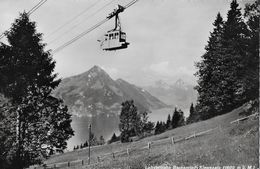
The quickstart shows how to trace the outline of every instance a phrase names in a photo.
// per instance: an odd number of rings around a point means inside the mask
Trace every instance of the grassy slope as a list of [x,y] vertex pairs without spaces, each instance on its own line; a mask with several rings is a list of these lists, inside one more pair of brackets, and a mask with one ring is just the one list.
[[[129,157],[126,154],[116,155],[114,162],[111,155],[104,157],[99,165],[88,167],[91,168],[126,168],[127,166],[131,166],[131,168],[144,168],[145,165],[155,165],[168,164],[181,166],[200,165],[214,166],[233,165],[258,165],[258,140],[259,136],[258,129],[258,119],[244,121],[239,124],[230,124],[230,122],[242,117],[238,114],[244,111],[244,107],[241,107],[227,114],[213,118],[209,120],[196,123],[165,132],[159,135],[148,137],[137,142],[121,144],[121,143],[114,144],[93,148],[91,153],[93,158],[91,160],[92,162],[96,162],[97,157],[104,154],[122,150],[126,150],[126,148],[131,148],[132,150]],[[203,131],[217,127],[221,126],[221,127],[205,135],[171,145],[169,140],[163,141],[161,143],[152,145],[152,149],[150,151],[146,150],[136,150],[147,145],[147,142],[154,141],[170,137],[179,138],[191,135],[195,132]],[[88,151],[85,149],[54,156],[45,162],[47,164],[78,160],[87,160],[88,155]],[[79,166],[70,168],[80,168]],[[64,165],[56,165],[61,167]],[[86,168],[87,166],[81,167]]]

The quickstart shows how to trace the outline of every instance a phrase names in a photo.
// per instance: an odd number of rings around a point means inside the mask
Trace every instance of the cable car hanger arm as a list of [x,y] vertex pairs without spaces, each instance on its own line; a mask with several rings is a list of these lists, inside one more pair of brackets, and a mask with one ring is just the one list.
[[118,14],[124,11],[125,7],[124,7],[120,5],[118,5],[118,9],[115,9],[112,13],[108,14],[110,15],[106,17],[109,19],[110,19],[115,16],[118,16]]

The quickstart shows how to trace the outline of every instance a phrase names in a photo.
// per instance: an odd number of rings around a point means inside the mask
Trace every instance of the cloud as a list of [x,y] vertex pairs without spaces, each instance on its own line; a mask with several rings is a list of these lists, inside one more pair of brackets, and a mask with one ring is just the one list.
[[163,62],[155,63],[151,64],[143,69],[146,73],[156,73],[154,74],[169,76],[183,74],[188,75],[192,75],[196,72],[195,71],[194,69],[190,69],[185,66],[177,66],[179,67],[174,66],[168,61],[161,61]]
[[194,69],[190,69],[184,66],[179,66],[181,67],[178,67],[175,73],[178,74],[192,75],[196,72],[195,71]]
[[174,82],[178,79],[180,78],[192,84],[196,83],[196,78],[193,76],[196,70],[194,69],[196,68],[190,68],[184,65],[182,65],[176,66],[175,63],[168,61],[165,60],[157,63],[153,63],[143,68],[142,70],[145,75],[140,79],[145,79],[146,81],[153,82],[159,79],[169,83],[173,83]]
[[171,70],[169,66],[169,62],[167,61],[163,61],[163,62],[152,64],[149,66],[148,70],[149,70],[155,73],[162,74],[168,74]]

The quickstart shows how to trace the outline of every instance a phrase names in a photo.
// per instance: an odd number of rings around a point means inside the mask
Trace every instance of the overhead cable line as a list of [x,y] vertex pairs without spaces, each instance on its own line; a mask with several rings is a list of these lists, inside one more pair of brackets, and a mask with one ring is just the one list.
[[[34,7],[30,9],[27,13],[29,16],[33,13],[39,8],[46,2],[48,1],[46,0],[41,0],[41,1],[37,3]],[[0,39],[1,39],[5,36],[5,32],[9,31],[12,29],[10,28],[4,32],[0,35]]]
[[54,50],[53,49],[53,53],[57,53],[58,52],[66,47],[79,39],[88,33],[92,31],[98,27],[103,24],[110,19],[107,18],[103,20],[97,24],[93,26],[89,29],[81,33],[69,41],[60,46]]
[[[49,44],[51,44],[62,37],[64,37],[62,36],[66,34],[77,27],[84,22],[81,22],[73,26],[68,30],[65,32],[61,34],[56,38],[49,42]],[[100,8],[95,12],[90,15],[89,15],[83,20],[85,21],[89,19],[93,16],[100,12],[102,10],[106,7],[110,5],[113,1],[114,1],[116,0],[112,0],[110,1]]]
[[42,0],[37,4],[32,8],[32,9],[27,12],[29,16],[30,15],[33,13],[39,8],[46,2],[48,1],[46,0]]
[[140,0],[134,0],[132,1],[124,7],[127,8],[131,6],[137,2],[138,1]]
[[[113,17],[107,17],[107,18],[101,21],[87,30],[84,31],[75,37],[65,43],[53,50],[53,54],[54,54],[60,51],[73,43],[87,34],[100,26],[112,18]],[[134,4],[140,0],[132,0],[131,2],[124,6],[124,9],[126,9]]]
[[82,15],[92,8],[100,2],[102,1],[100,0],[97,1],[86,8],[75,16],[66,22],[62,25],[60,26],[49,34],[46,38],[47,38],[54,34],[64,27],[65,26],[72,22],[80,16]]

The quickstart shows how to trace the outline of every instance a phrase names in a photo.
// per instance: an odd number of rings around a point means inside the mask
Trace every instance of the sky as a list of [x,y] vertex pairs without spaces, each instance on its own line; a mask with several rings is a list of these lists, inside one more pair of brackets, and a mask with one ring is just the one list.
[[[210,33],[213,29],[213,23],[219,11],[225,20],[229,8],[231,0],[140,0],[119,15],[122,25],[122,29],[127,35],[127,40],[131,45],[126,49],[115,51],[103,51],[98,41],[106,32],[114,27],[114,18],[107,22],[57,53],[53,55],[56,65],[55,72],[58,73],[60,78],[64,78],[82,73],[86,71],[95,65],[97,65],[104,69],[114,79],[121,78],[135,84],[142,86],[150,85],[158,80],[162,80],[168,83],[173,83],[180,78],[189,83],[196,84],[196,79],[193,74],[196,72],[195,63],[200,61],[202,55]],[[43,5],[30,16],[31,20],[36,22],[37,26],[37,32],[43,33],[43,42],[47,43],[46,50],[53,50],[104,19],[117,7],[117,4],[124,6],[132,0],[48,0]],[[19,12],[28,11],[41,0],[0,0],[0,32],[7,30],[19,15]],[[238,0],[240,8],[244,8],[244,4],[253,0]],[[1,40],[6,43],[6,38]]]

